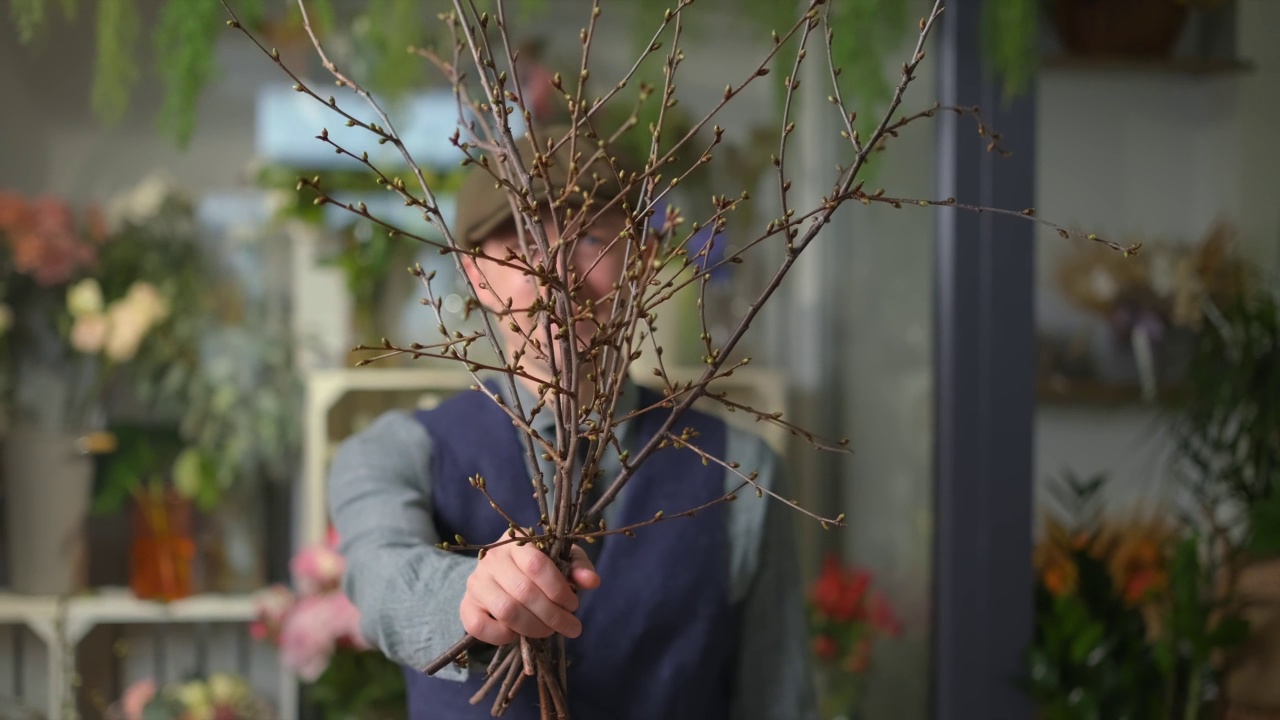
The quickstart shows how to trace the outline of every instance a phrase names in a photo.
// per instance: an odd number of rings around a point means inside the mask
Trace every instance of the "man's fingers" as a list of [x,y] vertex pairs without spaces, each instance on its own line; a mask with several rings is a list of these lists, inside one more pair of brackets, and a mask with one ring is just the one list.
[[600,578],[593,565],[583,549],[576,545],[571,548],[571,565],[570,576],[574,585],[581,589],[596,589],[600,584]]
[[490,616],[485,610],[468,597],[464,597],[460,607],[460,615],[464,628],[468,634],[483,642],[496,646],[500,646],[514,641],[518,638],[515,633]]
[[[533,602],[537,602],[527,589],[532,584],[526,581],[521,588],[520,583],[511,583],[510,579],[511,573],[487,578],[481,583],[474,595],[477,604],[496,620],[510,630],[526,637],[537,638],[550,636],[553,631],[526,602],[525,597]],[[543,595],[541,603],[550,606],[549,601]],[[508,587],[508,582],[516,588]],[[541,595],[535,586],[534,590]]]
[[535,548],[526,546],[513,551],[512,558],[518,570],[526,577],[532,581],[547,599],[571,613],[577,611],[579,602],[568,581],[561,573],[547,555]]
[[[555,631],[573,639],[581,633],[581,622],[564,608],[551,600],[533,579],[520,573],[497,575],[497,581],[513,604],[519,606],[520,612],[511,612],[510,620],[498,615],[492,607],[491,612],[510,627],[525,636],[538,638],[550,636]],[[560,583],[567,584],[562,577]]]

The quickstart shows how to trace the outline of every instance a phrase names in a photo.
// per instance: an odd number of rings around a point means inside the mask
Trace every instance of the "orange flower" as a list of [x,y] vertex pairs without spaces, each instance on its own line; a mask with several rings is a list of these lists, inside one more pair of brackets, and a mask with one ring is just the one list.
[[1056,596],[1065,596],[1075,591],[1078,576],[1078,571],[1074,564],[1068,560],[1061,560],[1048,565],[1042,572],[1042,582],[1049,592]]
[[1125,601],[1131,605],[1139,604],[1146,599],[1150,593],[1159,591],[1165,586],[1167,579],[1163,574],[1151,569],[1144,569],[1135,573],[1130,577],[1125,585],[1124,592]]

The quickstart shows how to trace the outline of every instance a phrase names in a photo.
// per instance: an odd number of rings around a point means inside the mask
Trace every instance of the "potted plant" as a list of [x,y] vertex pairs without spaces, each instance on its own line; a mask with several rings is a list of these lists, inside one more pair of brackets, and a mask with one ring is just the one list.
[[877,641],[884,637],[896,637],[901,631],[900,621],[884,595],[872,589],[872,576],[866,569],[843,566],[836,555],[830,554],[824,558],[822,570],[810,588],[809,608],[822,714],[829,720],[852,720],[861,717],[861,701],[866,674],[870,668],[872,652]]
[[1194,528],[1168,519],[1158,512],[1130,517],[1108,517],[1102,512],[1105,474],[1083,479],[1070,473],[1052,487],[1066,511],[1049,515],[1035,553],[1035,630],[1024,683],[1044,720],[1123,717],[1159,720],[1176,717],[1188,720],[1213,717],[1223,678],[1222,652],[1242,641],[1248,629],[1233,598],[1217,584],[1218,565],[1206,556],[1203,536]]
[[87,562],[81,538],[94,470],[88,454],[111,451],[114,441],[106,430],[110,424],[173,419],[184,405],[187,388],[199,364],[198,347],[212,301],[206,257],[196,235],[192,205],[158,178],[151,178],[79,222],[67,202],[49,198],[30,200],[13,194],[0,198],[0,227],[4,302],[15,312],[5,360],[12,379],[5,473],[9,488],[10,532],[21,539],[24,550],[12,557],[12,585],[22,592],[63,593],[84,585]]
[[1270,278],[1249,278],[1242,293],[1205,306],[1212,321],[1197,340],[1185,384],[1168,413],[1176,446],[1175,461],[1187,488],[1202,506],[1213,510],[1211,527],[1217,555],[1225,559],[1223,584],[1237,592],[1254,629],[1249,642],[1234,655],[1226,694],[1240,706],[1280,710],[1277,671],[1269,659],[1280,640],[1280,593],[1275,592],[1280,574],[1280,491],[1280,422],[1274,398],[1280,397],[1280,299]]

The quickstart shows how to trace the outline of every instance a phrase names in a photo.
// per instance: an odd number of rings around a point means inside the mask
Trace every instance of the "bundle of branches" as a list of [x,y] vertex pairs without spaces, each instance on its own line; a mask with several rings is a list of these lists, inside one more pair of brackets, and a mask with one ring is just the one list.
[[[311,32],[314,47],[338,85],[362,97],[379,119],[367,122],[303,80],[233,18],[229,24],[240,29],[292,77],[296,90],[331,108],[336,117],[399,149],[414,176],[410,180],[386,175],[360,149],[344,147],[322,129],[317,139],[367,167],[374,180],[417,208],[444,240],[438,241],[387,222],[357,202],[343,207],[394,235],[433,245],[454,258],[470,289],[469,308],[505,302],[486,281],[464,272],[467,259],[519,270],[538,289],[529,307],[498,306],[498,312],[484,313],[481,329],[465,333],[448,326],[429,274],[415,268],[439,322],[440,342],[400,345],[384,340],[377,357],[394,355],[455,360],[475,376],[475,387],[503,409],[520,433],[533,468],[540,457],[554,460],[554,476],[532,479],[541,519],[532,527],[519,525],[490,495],[483,476],[470,482],[510,524],[506,538],[479,546],[459,537],[442,548],[483,554],[504,543],[530,544],[550,555],[567,574],[571,546],[613,535],[627,536],[707,509],[678,507],[631,526],[606,528],[602,514],[655,451],[668,445],[686,449],[737,474],[742,483],[710,504],[732,502],[742,490],[779,500],[827,527],[844,525],[844,515],[825,518],[757,484],[755,472],[705,451],[680,420],[701,397],[795,433],[819,448],[844,452],[847,441],[828,441],[783,419],[778,413],[736,402],[711,386],[750,361],[729,359],[756,317],[837,210],[845,203],[962,207],[954,199],[916,200],[865,189],[859,176],[871,155],[908,125],[944,110],[972,116],[994,152],[999,138],[988,132],[974,108],[939,108],[899,117],[899,106],[923,58],[926,41],[942,11],[940,0],[918,25],[918,36],[889,104],[870,135],[861,137],[836,81],[841,71],[832,60],[831,2],[809,0],[789,26],[774,31],[772,47],[710,109],[675,138],[663,134],[684,57],[680,40],[693,0],[682,0],[653,21],[652,41],[626,74],[610,82],[611,90],[595,98],[586,89],[603,3],[593,0],[581,34],[581,66],[576,77],[549,80],[568,113],[565,129],[539,127],[527,105],[506,2],[495,0],[483,12],[468,0],[455,0],[440,19],[452,32],[452,46],[436,51],[416,50],[452,84],[458,101],[458,131],[452,136],[463,163],[480,165],[505,192],[519,229],[520,246],[499,257],[488,256],[455,236],[442,215],[436,195],[377,100],[329,59],[322,40]],[[690,244],[701,229],[723,230],[752,197],[745,187],[713,196],[707,210],[688,222],[680,211],[657,212],[690,174],[714,161],[724,131],[714,121],[750,84],[763,82],[778,59],[790,70],[783,82],[784,108],[770,153],[780,210],[739,247],[713,258],[710,243],[697,248]],[[713,271],[766,247],[780,250],[777,268],[731,332],[715,338],[702,323],[703,372],[695,381],[671,380],[653,333],[657,309],[683,287],[705,285]],[[829,193],[810,207],[796,207],[788,153],[796,126],[793,103],[803,64],[823,62],[850,160],[833,168]],[[537,682],[543,717],[568,717],[566,660],[562,636],[543,639],[522,638],[496,650],[477,703],[498,687],[493,712],[500,715],[527,677]],[[626,226],[603,242],[624,255],[620,276],[603,298],[587,298],[574,254],[595,220],[620,210]],[[659,401],[620,416],[616,409],[631,365],[647,342],[657,359],[653,371],[665,388]],[[604,108],[623,100],[640,64],[652,56],[662,59],[662,86],[640,86],[635,106],[620,127],[606,127]],[[615,431],[621,422],[648,411],[662,414],[661,429],[639,451],[624,451]],[[624,168],[615,149],[626,133],[647,133],[649,152],[640,167]],[[592,500],[601,460],[609,446],[618,449],[623,467]],[[464,663],[476,641],[468,635],[423,671],[433,674],[451,662]],[[541,437],[531,426],[537,413],[555,414],[555,437]],[[301,179],[298,185],[316,192],[316,203],[337,203],[316,180]],[[519,380],[539,388],[531,407],[521,402],[514,386]],[[657,104],[656,121],[644,128],[635,121],[645,104]],[[967,207],[1042,221],[1031,211]],[[491,371],[509,385],[506,395],[480,378]],[[545,178],[566,171],[572,181],[558,191]],[[496,360],[482,360],[476,344],[486,348]],[[1074,233],[1054,224],[1064,238]]]

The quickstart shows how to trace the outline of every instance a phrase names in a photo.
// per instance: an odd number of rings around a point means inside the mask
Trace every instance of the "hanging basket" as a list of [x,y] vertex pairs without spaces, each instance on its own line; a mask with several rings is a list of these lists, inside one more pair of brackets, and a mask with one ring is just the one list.
[[1063,43],[1072,54],[1094,58],[1111,57],[1133,59],[1147,59],[1167,57],[1172,51],[1187,20],[1188,12],[1186,5],[1175,0],[1052,0],[1052,20]]

